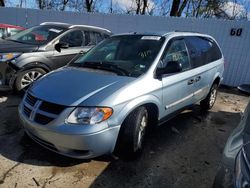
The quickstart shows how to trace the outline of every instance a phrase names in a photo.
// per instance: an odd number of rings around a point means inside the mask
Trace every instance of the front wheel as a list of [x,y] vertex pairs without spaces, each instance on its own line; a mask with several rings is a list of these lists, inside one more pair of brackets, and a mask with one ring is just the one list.
[[131,113],[127,117],[122,125],[118,138],[117,144],[116,145],[115,154],[117,154],[120,158],[127,159],[132,159],[136,158],[141,154],[144,144],[145,135],[146,131],[146,128],[148,124],[148,112],[146,108],[142,106],[136,109]]
[[42,69],[40,68],[33,68],[31,69],[25,70],[18,73],[15,83],[15,89],[18,91],[20,91],[27,87],[33,82],[35,81],[45,74],[47,73]]
[[213,84],[206,98],[200,102],[200,105],[203,110],[208,110],[212,108],[215,103],[217,95],[218,84],[217,86],[217,84]]

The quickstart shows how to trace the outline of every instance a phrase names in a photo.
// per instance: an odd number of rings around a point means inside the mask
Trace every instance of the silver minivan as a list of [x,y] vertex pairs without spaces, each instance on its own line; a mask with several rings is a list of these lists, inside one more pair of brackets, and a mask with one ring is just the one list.
[[71,63],[67,66],[54,71],[42,77],[28,89],[19,107],[19,115],[26,132],[32,139],[48,149],[64,155],[76,158],[91,158],[105,154],[114,153],[121,157],[136,157],[141,153],[144,143],[145,134],[148,128],[162,124],[178,112],[200,101],[201,109],[208,110],[215,104],[217,89],[222,80],[222,76],[224,68],[224,59],[220,49],[215,39],[207,35],[189,32],[172,32],[163,34],[142,34],[136,33],[115,35],[105,40],[92,49],[88,53]]

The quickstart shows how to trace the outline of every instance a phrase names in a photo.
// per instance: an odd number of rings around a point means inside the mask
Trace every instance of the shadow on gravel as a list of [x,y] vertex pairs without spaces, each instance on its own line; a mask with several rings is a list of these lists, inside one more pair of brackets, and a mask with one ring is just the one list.
[[169,121],[164,125],[159,127],[149,135],[144,150],[143,155],[138,159],[134,161],[128,161],[116,160],[111,162],[107,167],[95,180],[90,187],[98,187],[167,187],[211,187],[215,176],[216,171],[219,165],[224,145],[231,131],[238,123],[240,119],[240,113],[231,113],[220,111],[215,113],[215,112],[202,113],[197,105],[190,110],[186,111]]
[[[1,155],[9,159],[17,162],[35,165],[40,166],[57,166],[61,167],[68,166],[72,166],[80,163],[89,162],[88,160],[81,160],[65,157],[45,149],[36,143],[32,140],[25,134],[23,129],[19,121],[18,112],[18,106],[23,96],[22,94],[15,94],[11,92],[0,92],[0,151],[0,155]],[[102,160],[106,160],[105,158]]]

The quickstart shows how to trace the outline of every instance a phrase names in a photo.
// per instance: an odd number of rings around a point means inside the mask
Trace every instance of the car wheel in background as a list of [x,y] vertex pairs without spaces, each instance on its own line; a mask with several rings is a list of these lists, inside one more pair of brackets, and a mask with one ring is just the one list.
[[17,76],[15,83],[15,88],[17,91],[21,91],[22,90],[28,86],[33,82],[35,81],[45,74],[46,74],[46,71],[42,70],[44,69],[38,68],[34,68],[26,70],[25,70],[18,73]]

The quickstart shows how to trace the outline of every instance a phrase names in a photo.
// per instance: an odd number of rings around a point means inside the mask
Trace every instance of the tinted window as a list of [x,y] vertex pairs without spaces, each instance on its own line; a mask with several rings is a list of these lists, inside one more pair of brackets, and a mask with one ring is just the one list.
[[97,43],[101,42],[104,38],[103,37],[100,33],[95,32],[96,39]]
[[78,47],[82,46],[83,42],[83,33],[79,30],[74,30],[76,31],[72,31],[63,36],[60,40],[60,42],[68,43],[69,45],[69,47]]
[[85,31],[85,42],[86,40],[85,45],[87,46],[96,45],[96,37],[94,33],[90,31]]
[[220,51],[217,45],[212,39],[203,37],[187,37],[185,38],[189,51],[190,57],[193,67],[198,67],[203,65],[217,60],[221,58],[222,56]]
[[162,63],[164,64],[160,65],[164,68],[168,63],[168,62],[173,61],[177,61],[182,64],[182,69],[185,70],[186,70],[191,67],[190,66],[188,54],[186,46],[184,40],[173,40],[167,48],[164,56],[162,60]]

